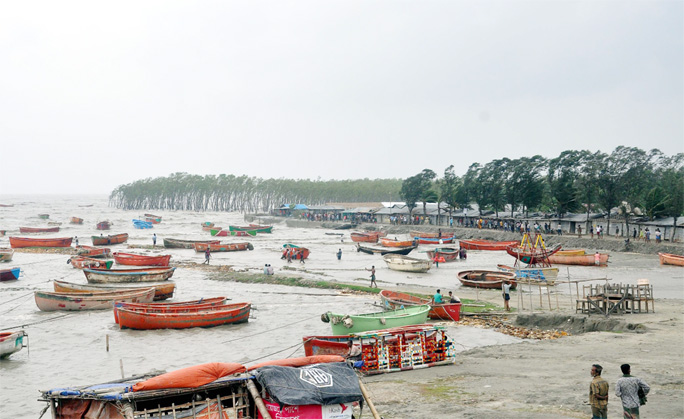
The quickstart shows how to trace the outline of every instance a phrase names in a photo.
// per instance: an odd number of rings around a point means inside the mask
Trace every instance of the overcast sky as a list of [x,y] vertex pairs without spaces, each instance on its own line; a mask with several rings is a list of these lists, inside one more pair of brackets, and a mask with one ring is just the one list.
[[118,185],[177,172],[316,179],[405,178],[428,168],[440,175],[452,163],[460,176],[471,163],[539,154],[551,158],[568,149],[612,151],[617,145],[657,148],[669,155],[684,151],[684,1],[395,1],[153,1],[4,1],[0,7],[0,142],[0,194],[31,193],[108,193]]

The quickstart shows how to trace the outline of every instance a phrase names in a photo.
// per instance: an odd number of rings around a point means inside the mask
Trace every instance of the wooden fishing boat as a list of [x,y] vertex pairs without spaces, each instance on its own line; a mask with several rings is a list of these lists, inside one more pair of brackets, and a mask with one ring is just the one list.
[[521,282],[543,283],[554,286],[559,272],[559,268],[549,267],[545,267],[517,268],[501,264],[496,265],[500,271],[509,272],[514,273]]
[[461,303],[440,303],[442,304],[432,303],[431,299],[422,298],[405,293],[398,292],[387,290],[381,290],[380,295],[384,309],[389,310],[400,309],[404,307],[409,307],[413,306],[426,305],[430,305],[430,310],[427,318],[439,320],[447,320],[460,321],[460,315]]
[[153,228],[153,223],[137,219],[133,219],[132,221],[135,229],[148,229]]
[[92,241],[94,246],[109,245],[118,244],[126,242],[128,238],[128,233],[122,233],[122,234],[103,236],[102,235],[98,236],[91,236]]
[[145,221],[149,222],[153,224],[157,224],[161,223],[162,219],[162,217],[151,214],[144,214]]
[[0,262],[8,262],[12,260],[14,254],[14,250],[11,248],[0,248]]
[[348,335],[330,336],[310,336],[302,337],[306,356],[336,355],[346,356],[349,350],[348,343],[351,339],[354,346],[359,347],[363,363],[358,367],[361,372],[368,375],[425,368],[442,365],[453,364],[456,360],[456,352],[454,343],[448,336],[443,326],[427,324],[423,324]]
[[10,244],[12,248],[42,247],[71,247],[72,237],[62,238],[36,238],[14,237],[9,237]]
[[289,250],[292,259],[307,259],[310,253],[309,249],[291,244],[286,244],[282,247],[286,249],[282,253],[281,259],[286,259]]
[[431,267],[431,260],[413,258],[406,256],[394,254],[383,255],[383,259],[390,269],[398,271],[418,273],[427,273]]
[[176,267],[158,267],[156,268],[122,269],[113,269],[107,270],[99,269],[85,268],[83,271],[89,283],[119,283],[142,282],[157,282],[166,280],[172,277]]
[[175,313],[186,312],[189,310],[208,309],[212,309],[217,306],[225,306],[228,297],[215,297],[212,298],[178,302],[148,303],[138,303],[116,302],[113,310],[115,322],[119,324],[118,310],[122,308],[147,313]]
[[56,280],[53,280],[54,292],[69,292],[73,293],[80,292],[95,292],[110,291],[133,290],[138,290],[151,287],[155,289],[154,301],[173,298],[176,286],[175,282],[170,280],[159,282],[130,283],[120,284],[116,283],[100,284],[79,284]]
[[369,254],[378,254],[382,255],[391,254],[407,255],[418,246],[413,246],[401,248],[376,248],[365,246],[363,246],[359,243],[357,243],[357,252],[363,252]]
[[458,277],[462,285],[472,287],[494,289],[501,289],[504,280],[508,280],[511,286],[511,289],[515,289],[517,284],[515,274],[510,272],[479,270],[466,270],[458,273]]
[[217,244],[221,242],[217,240],[186,240],[167,238],[163,238],[164,248],[175,248],[194,249],[194,243]]
[[220,243],[216,244],[198,243],[194,243],[194,248],[196,252],[205,252],[209,246],[210,252],[226,252],[237,251],[252,250],[254,249],[251,243],[247,242],[241,242],[239,243]]
[[227,236],[239,236],[243,237],[248,236],[256,236],[258,231],[254,230],[234,231],[219,229],[217,230],[212,228],[210,231],[212,236],[222,237]]
[[111,249],[109,248],[96,247],[84,245],[76,246],[76,254],[80,256],[92,258],[111,258],[112,256]]
[[660,264],[667,265],[684,266],[684,256],[680,255],[665,253],[658,253],[660,260]]
[[380,236],[380,232],[351,232],[350,235],[352,242],[362,242],[377,243]]
[[83,224],[84,220],[82,218],[76,217],[71,217],[70,222],[70,224]]
[[223,228],[221,227],[210,227],[208,231],[209,231],[212,236],[216,236],[219,232],[223,231]]
[[213,225],[211,226],[203,226],[201,230],[211,232],[212,229],[222,230],[222,227],[213,226]]
[[459,249],[455,248],[447,247],[440,247],[433,250],[427,251],[427,254],[430,260],[434,260],[435,256],[440,257],[438,258],[443,258],[444,262],[454,261],[459,259]]
[[409,234],[410,237],[414,237],[433,238],[439,238],[439,232],[428,232],[414,231],[410,231]]
[[398,240],[384,237],[379,239],[381,246],[386,247],[407,247],[412,246],[415,244],[413,240]]
[[171,255],[159,255],[153,256],[119,252],[113,253],[113,257],[116,263],[121,265],[144,266],[169,266]]
[[38,217],[41,219],[45,219],[45,220],[49,219],[49,214],[38,214]]
[[28,336],[23,329],[18,331],[0,332],[0,359],[6,358],[10,356],[10,355],[19,351],[26,346],[24,343],[24,337]]
[[562,249],[557,252],[556,251],[556,256],[578,256],[585,255],[586,253],[585,249]]
[[230,231],[255,231],[258,233],[272,233],[273,226],[268,226],[251,224],[247,226],[238,226],[230,225],[229,228]]
[[502,251],[504,251],[510,246],[516,246],[520,243],[517,241],[499,241],[467,239],[460,239],[459,242],[460,247],[470,250]]
[[160,313],[147,311],[143,308],[117,308],[120,329],[126,328],[143,330],[158,329],[180,329],[196,327],[211,327],[229,324],[244,323],[248,321],[252,303],[234,303],[207,307],[193,308],[187,307],[183,310]]
[[510,246],[506,248],[507,253],[523,263],[531,265],[547,261],[552,263],[549,258],[561,249],[562,245],[559,244],[552,249],[536,249],[532,250],[516,246]]
[[35,291],[34,295],[37,306],[42,311],[59,311],[57,310],[72,311],[97,310],[110,309],[116,301],[135,302],[145,303],[153,301],[155,289],[151,287],[137,290],[126,290],[116,291],[64,293],[41,291]]
[[[572,265],[592,266],[596,266],[595,259],[595,255],[591,254],[570,256],[560,256],[556,254],[548,257],[549,262],[553,264]],[[607,266],[609,254],[601,253],[599,255],[599,262],[598,266]]]
[[322,320],[331,324],[333,335],[339,335],[385,329],[396,327],[413,325],[425,323],[430,309],[429,305],[420,305],[422,306],[407,307],[403,309],[372,313],[367,313],[355,315],[336,314],[331,312],[324,313],[321,317]]
[[213,227],[215,224],[211,222],[204,222],[200,225],[203,227]]
[[101,221],[96,224],[96,229],[99,230],[109,230],[111,227],[112,223],[108,221]]
[[61,227],[57,226],[55,227],[19,227],[20,233],[40,233],[59,232]]
[[421,237],[415,237],[414,240],[417,240],[419,244],[429,244],[433,245],[442,244],[450,244],[454,242],[455,240],[455,236],[451,235],[453,236],[442,236],[441,238]]
[[14,267],[16,268],[4,269],[0,269],[0,281],[7,281],[18,280],[21,272],[20,268]]
[[74,256],[67,260],[67,263],[71,263],[73,267],[78,269],[91,268],[99,268],[110,269],[113,264],[113,261],[109,260],[77,256]]

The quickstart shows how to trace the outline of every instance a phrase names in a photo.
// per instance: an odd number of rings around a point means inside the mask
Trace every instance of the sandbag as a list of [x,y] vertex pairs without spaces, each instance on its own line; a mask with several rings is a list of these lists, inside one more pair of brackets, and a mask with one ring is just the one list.
[[222,377],[233,374],[246,371],[246,369],[243,365],[235,363],[207,363],[177,370],[151,378],[147,380],[137,383],[133,387],[133,391],[151,390],[173,388],[195,388],[214,381]]

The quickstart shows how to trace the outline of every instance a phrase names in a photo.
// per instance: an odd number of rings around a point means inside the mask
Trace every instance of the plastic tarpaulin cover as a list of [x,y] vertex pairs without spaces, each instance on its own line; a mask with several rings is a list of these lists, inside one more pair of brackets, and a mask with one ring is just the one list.
[[353,369],[345,363],[329,363],[325,364],[316,364],[300,368],[273,366],[266,366],[256,370],[255,375],[258,381],[267,391],[273,400],[282,406],[287,405],[328,405],[346,403],[362,400],[363,396],[361,392],[358,379]]
[[133,386],[133,391],[153,390],[157,389],[180,388],[195,388],[207,384],[225,376],[246,371],[245,367],[240,364],[234,363],[207,363],[178,370],[163,374],[138,383]]

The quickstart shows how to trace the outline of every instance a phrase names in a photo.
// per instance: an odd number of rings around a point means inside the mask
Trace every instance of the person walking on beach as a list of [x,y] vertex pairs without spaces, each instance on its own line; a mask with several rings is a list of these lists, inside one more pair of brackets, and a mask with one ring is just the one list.
[[211,255],[210,252],[210,246],[208,245],[206,250],[205,253],[205,262],[204,260],[203,264],[209,264]]
[[341,247],[336,254],[338,260],[341,260],[342,254],[342,252]]
[[153,242],[153,247],[157,245],[156,244],[157,238],[156,233],[154,233],[152,238]]
[[505,280],[502,285],[502,293],[504,301],[504,305],[505,311],[510,311],[509,300],[510,302],[510,293],[511,285],[509,281]]
[[639,406],[646,404],[646,396],[650,390],[648,384],[639,378],[631,375],[631,368],[629,364],[624,364],[620,367],[624,377],[617,380],[616,387],[616,396],[620,398],[622,403],[624,419],[639,419]]
[[593,364],[590,373],[593,378],[590,384],[589,401],[592,412],[592,419],[603,419],[607,418],[607,409],[609,390],[609,383],[601,377],[602,367],[598,364]]
[[374,264],[371,268],[371,269],[366,268],[366,270],[371,272],[371,276],[370,277],[371,281],[370,286],[372,288],[374,284],[376,288],[378,287],[376,281],[375,269]]

